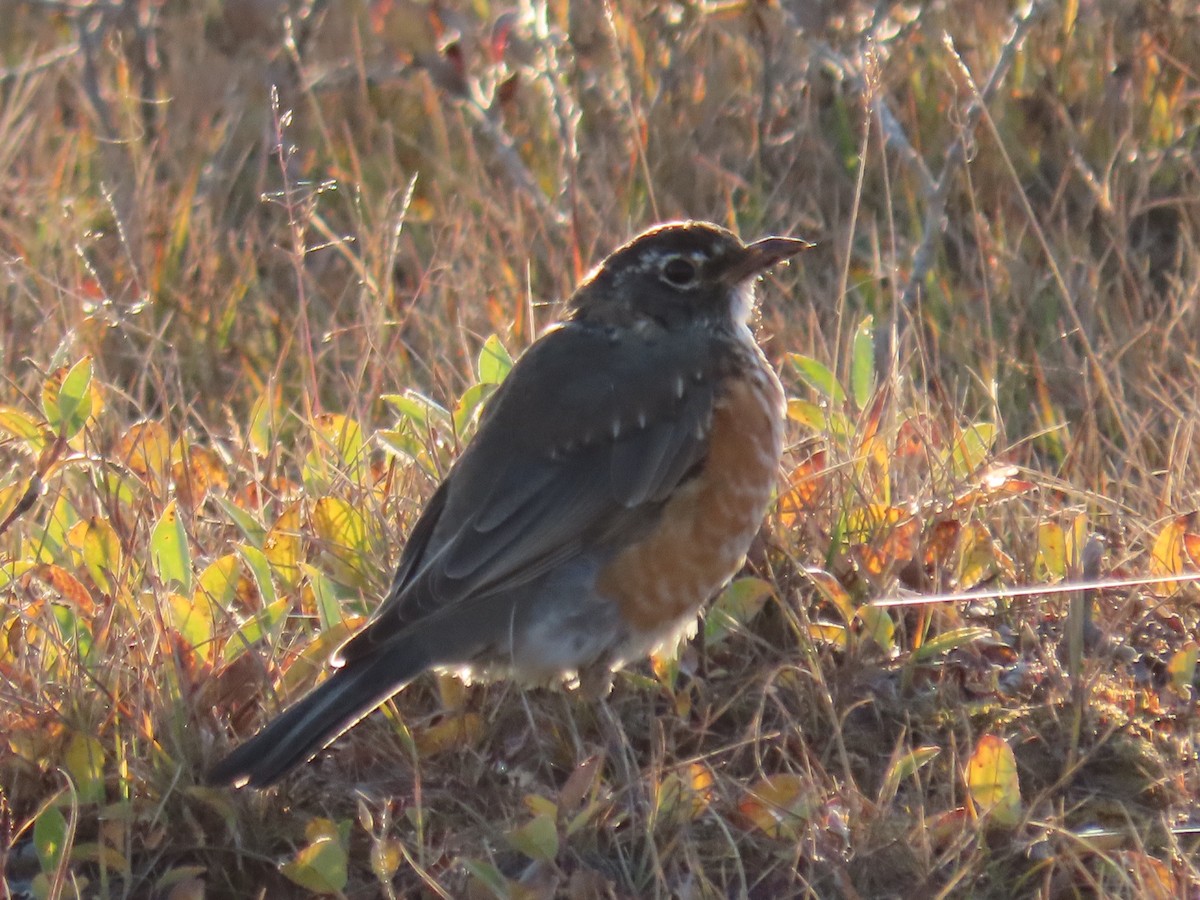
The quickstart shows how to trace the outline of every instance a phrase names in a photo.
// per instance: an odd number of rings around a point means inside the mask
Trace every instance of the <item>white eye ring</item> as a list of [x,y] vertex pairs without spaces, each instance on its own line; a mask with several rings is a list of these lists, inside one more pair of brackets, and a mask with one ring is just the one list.
[[665,260],[660,271],[661,278],[669,284],[677,288],[688,288],[695,285],[699,277],[699,267],[695,262],[686,256],[674,255]]

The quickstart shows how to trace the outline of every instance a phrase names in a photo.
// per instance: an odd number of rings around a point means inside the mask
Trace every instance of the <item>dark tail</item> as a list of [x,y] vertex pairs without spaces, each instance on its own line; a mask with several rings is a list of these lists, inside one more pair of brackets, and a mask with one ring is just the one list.
[[209,770],[204,780],[212,786],[249,784],[257,789],[270,786],[298,765],[306,761],[356,723],[428,666],[425,654],[410,647],[381,645],[373,654],[346,664],[308,694],[287,709]]

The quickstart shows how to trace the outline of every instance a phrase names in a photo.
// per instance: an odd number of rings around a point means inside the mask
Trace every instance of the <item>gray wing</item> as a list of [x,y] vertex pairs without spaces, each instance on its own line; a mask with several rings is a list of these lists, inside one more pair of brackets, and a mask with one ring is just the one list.
[[669,342],[623,332],[619,341],[605,328],[570,322],[545,335],[523,355],[488,404],[479,431],[432,498],[410,534],[390,592],[373,622],[338,654],[347,661],[366,654],[419,621],[466,600],[473,602],[533,580],[581,551],[628,538],[632,529],[649,528],[668,495],[703,459],[714,402],[713,384],[724,356],[717,338],[705,330],[671,335]]

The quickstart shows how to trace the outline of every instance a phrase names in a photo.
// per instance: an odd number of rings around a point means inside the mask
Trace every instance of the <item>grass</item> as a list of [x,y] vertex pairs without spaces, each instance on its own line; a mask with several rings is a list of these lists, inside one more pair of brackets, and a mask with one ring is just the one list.
[[[1197,891],[1197,605],[1200,376],[1197,231],[1200,20],[1183,4],[890,5],[554,3],[539,5],[381,3],[297,5],[286,25],[257,4],[10,3],[0,41],[0,845],[6,896],[290,896],[606,897],[1183,896]],[[423,677],[280,789],[260,795],[200,787],[203,768],[319,676],[326,655],[373,607],[420,506],[470,434],[486,394],[592,264],[643,225],[682,216],[715,219],[744,235],[801,234],[819,246],[765,282],[760,332],[791,397],[786,478],[745,570],[679,654],[632,667],[598,706],[567,694]]]

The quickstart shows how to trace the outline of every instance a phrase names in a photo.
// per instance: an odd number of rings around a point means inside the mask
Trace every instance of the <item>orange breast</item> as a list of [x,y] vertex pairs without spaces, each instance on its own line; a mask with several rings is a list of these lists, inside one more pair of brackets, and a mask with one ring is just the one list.
[[783,391],[774,374],[763,361],[745,376],[731,379],[715,404],[707,459],[701,474],[680,488],[664,507],[660,523],[647,537],[623,550],[605,569],[597,582],[600,593],[618,603],[623,619],[638,635],[667,631],[688,618],[741,567],[750,544],[760,526],[775,483],[782,446]]

